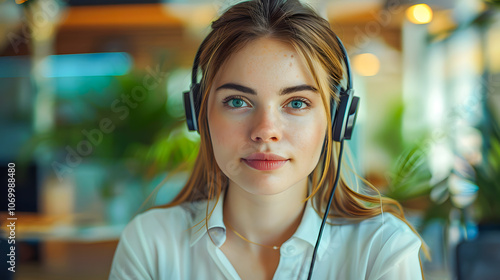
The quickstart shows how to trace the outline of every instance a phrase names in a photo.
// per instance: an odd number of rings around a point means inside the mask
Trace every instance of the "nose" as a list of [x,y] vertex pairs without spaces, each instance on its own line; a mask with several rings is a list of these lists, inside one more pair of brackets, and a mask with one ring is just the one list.
[[257,111],[253,123],[251,134],[251,139],[256,142],[276,142],[280,140],[282,136],[282,132],[281,128],[282,122],[279,117],[279,112],[275,112],[270,105],[268,108],[263,110]]

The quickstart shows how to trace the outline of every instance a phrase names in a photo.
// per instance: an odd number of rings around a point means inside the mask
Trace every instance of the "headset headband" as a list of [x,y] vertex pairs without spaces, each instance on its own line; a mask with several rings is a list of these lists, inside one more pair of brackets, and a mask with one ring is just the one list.
[[[330,98],[331,117],[332,129],[332,137],[334,141],[341,141],[345,139],[351,139],[353,129],[356,120],[359,101],[359,97],[354,96],[353,86],[349,59],[345,47],[339,38],[335,35],[337,41],[343,56],[343,61],[345,66],[347,77],[347,84],[345,89],[339,85],[333,85],[339,92],[339,102],[337,103],[334,98]],[[199,63],[201,52],[204,48],[208,39],[208,35],[203,41],[197,51],[192,68],[191,82],[190,90],[184,93],[184,104],[186,116],[186,120],[189,130],[194,130],[199,132],[198,121],[199,113],[201,105],[201,98],[204,90],[201,86],[202,82],[198,83],[197,78]]]
[[[352,80],[350,62],[348,57],[347,52],[342,42],[339,37],[336,35],[335,36],[341,50],[346,71],[347,79],[347,83],[346,88],[343,92],[342,90],[341,93],[345,92],[347,94],[351,94],[351,91],[353,87],[352,84]],[[202,50],[206,43],[208,37],[203,40],[203,41],[198,49],[193,63],[191,79],[191,86],[197,84],[197,76],[199,61],[201,53]]]

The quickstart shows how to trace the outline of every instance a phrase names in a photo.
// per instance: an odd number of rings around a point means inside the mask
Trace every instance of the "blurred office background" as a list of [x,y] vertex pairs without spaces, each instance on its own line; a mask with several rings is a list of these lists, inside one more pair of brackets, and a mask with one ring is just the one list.
[[[198,151],[199,135],[186,129],[181,93],[189,88],[192,62],[199,43],[209,31],[209,25],[224,9],[237,1],[221,0],[102,0],[0,0],[0,159],[2,178],[7,178],[8,163],[16,164],[16,271],[13,275],[0,272],[0,279],[29,279],[106,279],[121,230],[135,214],[171,200],[182,186]],[[355,139],[349,143],[357,170],[385,194],[402,202],[408,217],[425,239],[431,250],[432,261],[422,259],[426,279],[486,279],[495,272],[491,265],[499,262],[500,182],[500,5],[497,1],[459,0],[412,1],[408,0],[306,0],[324,14],[346,46],[351,59],[356,93],[362,98]],[[7,202],[3,198],[0,207],[3,239],[9,235],[6,230]],[[2,197],[7,197],[7,188],[2,187]]]

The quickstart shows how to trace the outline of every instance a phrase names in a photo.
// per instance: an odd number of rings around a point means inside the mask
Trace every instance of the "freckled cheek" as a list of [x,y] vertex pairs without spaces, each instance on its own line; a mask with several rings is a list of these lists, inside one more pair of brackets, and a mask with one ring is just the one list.
[[241,125],[237,122],[233,120],[229,119],[221,113],[216,112],[209,116],[209,120],[210,132],[213,144],[222,147],[228,148],[242,140],[240,139],[241,131]]
[[299,152],[300,153],[296,155],[302,155],[305,159],[312,160],[316,158],[320,154],[321,150],[325,136],[326,130],[326,123],[317,122],[317,118],[315,122],[311,122],[306,125],[301,126],[301,129],[294,132],[292,137],[292,141],[294,141],[294,145]]
[[318,146],[321,146],[323,142],[324,138],[324,132],[323,132],[319,130],[311,130],[300,134],[299,139],[297,139],[297,146],[300,149],[309,156],[314,157],[316,154],[317,149],[318,151]]

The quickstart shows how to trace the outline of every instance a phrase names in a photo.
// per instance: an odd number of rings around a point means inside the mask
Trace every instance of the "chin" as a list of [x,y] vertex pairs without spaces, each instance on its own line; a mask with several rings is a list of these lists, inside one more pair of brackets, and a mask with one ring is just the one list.
[[270,182],[269,181],[258,183],[260,182],[251,182],[253,183],[249,185],[248,180],[246,184],[241,186],[241,188],[245,190],[245,191],[254,195],[274,195],[279,194],[286,191],[286,190],[290,189],[291,186],[285,185],[281,182],[282,183]]

